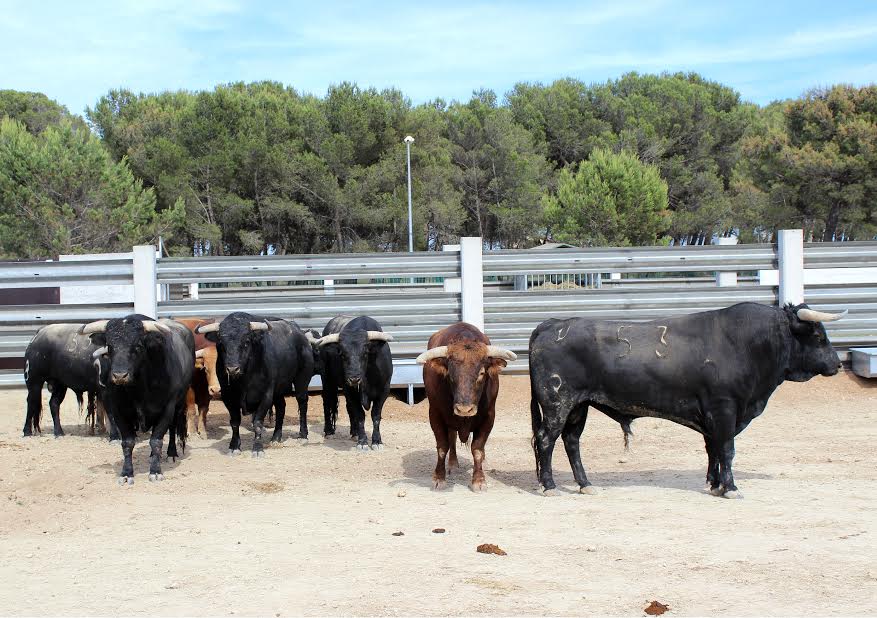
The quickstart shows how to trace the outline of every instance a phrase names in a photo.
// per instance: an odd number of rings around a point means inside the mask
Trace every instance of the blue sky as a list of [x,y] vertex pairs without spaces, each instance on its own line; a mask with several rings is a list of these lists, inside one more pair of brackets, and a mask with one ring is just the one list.
[[861,85],[877,81],[877,2],[683,2],[667,0],[580,2],[297,2],[226,0],[165,0],[62,2],[0,2],[0,88],[42,91],[78,114],[109,90],[120,86],[143,92],[179,89],[200,90],[231,81],[275,80],[321,96],[330,84],[353,80],[363,86],[398,87],[417,104],[434,98],[467,99],[474,89],[487,87],[502,95],[519,81],[546,82],[569,75],[587,82],[601,82],[628,72],[694,71],[738,89],[745,99],[759,103],[797,96],[809,87],[843,82]]

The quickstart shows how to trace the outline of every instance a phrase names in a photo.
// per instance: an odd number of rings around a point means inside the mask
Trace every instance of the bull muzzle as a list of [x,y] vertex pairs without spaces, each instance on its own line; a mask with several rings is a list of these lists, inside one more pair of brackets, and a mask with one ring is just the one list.
[[218,398],[221,394],[221,387],[217,385],[212,385],[208,387],[208,391],[211,398]]
[[112,383],[118,385],[122,385],[126,384],[130,382],[130,376],[129,372],[112,372],[111,379]]
[[349,377],[346,381],[349,386],[353,388],[359,388],[361,384],[361,378],[359,377]]
[[234,379],[238,378],[242,375],[242,371],[240,366],[226,366],[226,373],[230,379]]
[[476,415],[477,411],[477,407],[473,404],[454,404],[454,411],[455,415],[463,417],[471,417]]

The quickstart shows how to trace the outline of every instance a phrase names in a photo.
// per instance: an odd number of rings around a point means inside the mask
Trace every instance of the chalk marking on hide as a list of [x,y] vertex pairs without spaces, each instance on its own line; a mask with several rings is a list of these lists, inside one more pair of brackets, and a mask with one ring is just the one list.
[[552,387],[556,393],[557,392],[558,392],[562,385],[562,378],[557,374],[552,374],[549,379],[557,379],[557,385]]
[[[661,331],[659,342],[663,345],[669,347],[669,344],[665,337],[668,327],[664,325],[656,327]],[[669,354],[663,354],[656,348],[655,353],[658,358],[666,358]]]
[[623,353],[618,355],[618,359],[627,356],[631,352],[632,348],[630,341],[628,339],[621,337],[621,333],[622,329],[626,327],[626,325],[620,325],[617,330],[617,341],[626,343],[628,347],[627,351]]
[[571,325],[567,324],[565,332],[563,327],[560,328],[557,335],[556,342],[558,342],[564,339],[568,333]]

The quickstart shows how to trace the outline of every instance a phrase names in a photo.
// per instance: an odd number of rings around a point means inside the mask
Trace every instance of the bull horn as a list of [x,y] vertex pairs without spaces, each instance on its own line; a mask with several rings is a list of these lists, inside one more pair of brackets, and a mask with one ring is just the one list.
[[319,342],[319,338],[315,337],[311,331],[310,330],[306,330],[305,332],[304,330],[304,335],[307,340],[310,344],[316,344]]
[[509,350],[503,348],[499,346],[491,345],[487,345],[487,356],[494,358],[499,358],[508,361],[513,361],[517,359],[517,355],[513,352]]
[[169,327],[157,321],[148,321],[144,320],[143,322],[144,332],[155,332],[166,333],[170,332]]
[[92,355],[93,359],[97,359],[102,356],[106,354],[108,354],[109,350],[107,346],[104,346],[94,351]]
[[448,346],[438,346],[421,353],[416,359],[417,364],[425,364],[429,361],[438,358],[445,358],[448,354]]
[[811,322],[831,322],[839,320],[848,314],[848,309],[836,314],[818,311],[805,308],[797,310],[796,314],[799,320]]
[[205,354],[205,350],[204,349],[200,349],[195,351],[195,358],[203,358]]
[[83,326],[81,332],[86,335],[96,333],[100,333],[105,332],[108,324],[109,320],[101,320],[89,323]]
[[219,323],[213,322],[214,323],[203,324],[197,327],[194,331],[198,334],[205,334],[211,332],[215,332],[219,330]]
[[380,331],[367,331],[368,341],[378,341],[391,342],[395,339],[388,333]]
[[270,330],[270,325],[266,322],[250,322],[249,327],[251,331],[266,331]]
[[334,334],[327,335],[321,338],[316,340],[317,345],[321,347],[328,344],[334,343],[338,343],[340,339],[340,334],[336,333]]

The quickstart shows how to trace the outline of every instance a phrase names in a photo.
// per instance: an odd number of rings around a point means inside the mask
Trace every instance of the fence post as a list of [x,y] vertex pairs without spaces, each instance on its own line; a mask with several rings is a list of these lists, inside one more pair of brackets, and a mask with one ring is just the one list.
[[482,237],[460,237],[460,243],[462,320],[484,330],[483,284]]
[[779,280],[778,301],[780,306],[790,303],[795,304],[803,303],[804,299],[803,233],[803,229],[793,229],[791,230],[780,230],[778,234],[778,268]]
[[[718,271],[715,273],[716,281],[716,285],[719,287],[732,287],[737,286],[737,272],[725,271],[727,272]],[[729,237],[718,237],[713,240],[713,244],[722,246],[735,245],[738,243],[738,238],[734,236]]]
[[134,246],[133,252],[134,312],[154,318],[157,317],[156,256],[155,246],[150,245],[144,246]]

